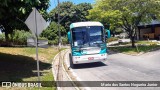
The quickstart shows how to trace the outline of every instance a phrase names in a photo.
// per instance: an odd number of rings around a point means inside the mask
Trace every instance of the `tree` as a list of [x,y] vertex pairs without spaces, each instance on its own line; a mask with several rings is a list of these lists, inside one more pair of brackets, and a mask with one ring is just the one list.
[[81,3],[79,4],[74,6],[73,9],[73,11],[76,13],[74,15],[76,19],[75,20],[74,22],[79,21],[85,21],[89,20],[85,17],[89,14],[88,11],[88,10],[92,9],[92,7],[90,3]]
[[135,39],[137,26],[141,23],[143,23],[150,22],[153,18],[153,16],[156,16],[158,19],[160,16],[160,0],[97,0],[95,4],[93,9],[89,10],[89,15],[86,17],[92,20],[100,21],[106,24],[110,24],[112,30],[113,29],[119,27],[123,28],[128,34],[132,42],[132,47],[135,47]]
[[[68,1],[66,2],[59,3],[61,4],[59,5],[60,7],[59,11],[60,15],[60,17],[61,21],[64,16],[63,22],[60,23],[62,26],[67,27],[67,23],[68,24],[66,20],[68,20],[69,16],[72,16],[72,12],[71,14],[72,10],[71,8],[73,7],[73,3]],[[58,12],[58,7],[56,7],[52,10],[51,10],[50,14],[49,12],[50,21],[54,21],[57,22],[58,18],[58,14],[57,16]]]
[[27,30],[27,28],[25,24],[23,23],[26,19],[31,11],[32,11],[32,7],[36,7],[40,12],[42,14],[46,16],[46,11],[49,6],[49,0],[2,0],[4,1],[0,1],[0,12],[1,10],[0,17],[0,28],[4,33],[5,31],[5,38],[7,42],[9,38],[8,35],[9,34],[13,32],[13,30],[17,29],[21,30],[19,29]]
[[[42,32],[41,37],[44,37],[48,39],[49,40],[53,40],[57,45],[58,41],[58,26],[56,22],[51,22],[49,26],[48,25],[47,29]],[[63,37],[67,37],[65,35],[66,31],[64,27],[60,25],[60,29],[62,36]]]
[[[88,15],[88,9],[89,11],[92,7],[91,4],[87,3],[83,3],[76,5],[69,1],[66,2],[64,2],[60,3],[60,11],[59,9],[60,15],[60,19],[62,20],[60,24],[66,28],[66,30],[69,30],[69,25],[74,22],[83,21],[89,20],[84,16]],[[49,14],[50,20],[53,21],[57,21],[55,15],[56,14],[58,13],[58,9],[57,7],[52,10],[51,11]]]

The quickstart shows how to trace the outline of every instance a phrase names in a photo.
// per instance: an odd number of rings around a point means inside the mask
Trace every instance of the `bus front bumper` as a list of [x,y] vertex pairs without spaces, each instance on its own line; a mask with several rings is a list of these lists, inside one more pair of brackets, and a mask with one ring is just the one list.
[[96,62],[105,61],[106,60],[108,55],[106,54],[93,54],[95,55],[91,55],[77,56],[73,56],[72,60],[73,58],[72,62],[73,60],[73,64],[77,64],[88,63]]

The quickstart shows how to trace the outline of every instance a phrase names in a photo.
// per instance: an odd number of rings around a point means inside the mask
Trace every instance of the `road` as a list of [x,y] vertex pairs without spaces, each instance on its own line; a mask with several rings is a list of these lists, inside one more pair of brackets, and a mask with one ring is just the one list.
[[[150,52],[139,56],[135,56],[127,55],[120,53],[116,53],[110,52],[108,56],[108,60],[104,62],[93,63],[87,64],[83,64],[75,65],[77,66],[73,69],[70,69],[70,70],[79,80],[84,81],[160,81],[160,50],[152,52]],[[160,87],[89,87],[90,90],[130,90],[160,90]],[[65,57],[66,64],[69,65],[69,55],[67,55],[71,52],[68,52]]]

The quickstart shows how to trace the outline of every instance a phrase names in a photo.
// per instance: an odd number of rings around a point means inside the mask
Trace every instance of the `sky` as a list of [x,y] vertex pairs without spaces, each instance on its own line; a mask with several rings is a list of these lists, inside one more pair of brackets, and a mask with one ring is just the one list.
[[[73,2],[74,4],[85,3],[83,2],[90,3],[94,3],[96,1],[94,0],[59,0],[60,2],[69,1]],[[50,0],[50,6],[48,10],[49,13],[53,8],[57,6],[57,0]]]

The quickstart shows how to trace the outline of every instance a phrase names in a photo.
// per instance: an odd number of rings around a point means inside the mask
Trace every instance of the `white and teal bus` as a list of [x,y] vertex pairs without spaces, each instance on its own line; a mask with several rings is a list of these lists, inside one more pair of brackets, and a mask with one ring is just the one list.
[[[71,61],[72,65],[76,64],[87,63],[95,62],[104,61],[107,59],[107,54],[106,39],[106,35],[109,39],[110,35],[110,31],[109,30],[105,30],[103,24],[99,22],[75,22],[77,23],[72,23],[70,26],[70,31],[68,33],[68,39],[70,43],[71,49]],[[107,32],[107,36],[106,34]]]

